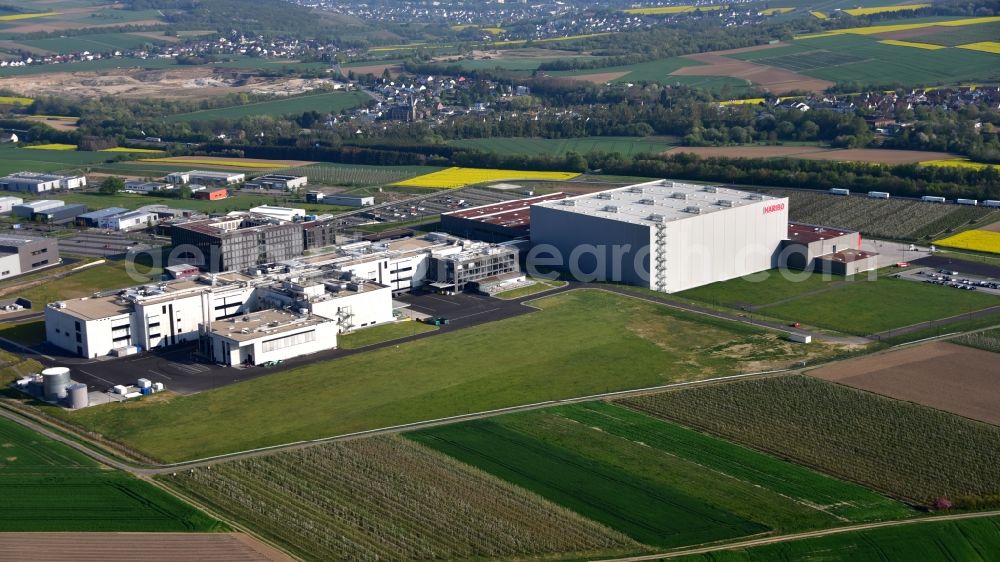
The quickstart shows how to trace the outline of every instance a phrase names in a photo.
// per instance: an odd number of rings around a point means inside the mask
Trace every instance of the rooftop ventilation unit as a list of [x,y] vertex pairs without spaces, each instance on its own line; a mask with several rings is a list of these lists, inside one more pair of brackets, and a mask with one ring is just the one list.
[[633,186],[628,189],[629,192],[634,193],[643,193],[644,191],[643,187],[639,186]]
[[605,206],[603,210],[606,212],[613,213],[617,213],[619,210],[619,206],[609,205]]
[[763,200],[763,196],[759,194],[749,194],[746,198],[746,199],[751,200]]
[[684,209],[684,213],[685,212],[692,214],[700,214],[702,213],[702,209],[701,207],[693,206],[689,206]]
[[599,199],[608,200],[612,199],[612,194],[607,192],[597,193],[597,198]]
[[734,206],[734,202],[730,200],[721,199],[717,201],[717,205],[724,207],[732,207]]
[[575,207],[576,205],[576,201],[571,199],[566,199],[561,202],[565,206]]
[[677,199],[684,200],[688,199],[688,194],[684,192],[675,192],[672,194],[672,198]]
[[645,199],[641,199],[637,202],[640,204],[649,205],[653,205],[655,204],[655,200],[650,198],[643,198]]
[[658,223],[662,223],[665,222],[665,217],[661,214],[650,214],[647,220]]
[[666,187],[674,187],[674,182],[669,180],[662,180],[660,184]]
[[705,192],[712,193],[716,193],[718,192],[718,188],[714,186],[707,186],[702,190]]

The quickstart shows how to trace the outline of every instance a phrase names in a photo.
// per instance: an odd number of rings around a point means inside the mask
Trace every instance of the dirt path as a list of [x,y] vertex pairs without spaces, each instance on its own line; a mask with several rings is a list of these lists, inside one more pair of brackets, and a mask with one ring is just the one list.
[[292,562],[293,558],[243,533],[236,533],[80,532],[0,532],[0,562],[20,562],[28,560],[35,562],[124,562],[140,559],[146,562]]
[[725,55],[768,49],[785,46],[785,44],[778,43],[745,48],[687,55],[683,57],[703,64],[696,66],[683,67],[671,73],[672,75],[695,76],[726,76],[749,81],[758,86],[778,95],[797,90],[821,92],[834,85],[834,82],[815,78],[787,70],[756,63],[730,58]]

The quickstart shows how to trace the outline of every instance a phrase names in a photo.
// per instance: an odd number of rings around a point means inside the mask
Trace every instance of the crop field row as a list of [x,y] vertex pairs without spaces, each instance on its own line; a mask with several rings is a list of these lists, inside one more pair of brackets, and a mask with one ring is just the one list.
[[821,68],[825,68],[863,61],[865,58],[842,52],[833,52],[826,50],[818,50],[760,59],[755,62],[799,72]]
[[357,187],[386,185],[440,170],[440,168],[425,166],[380,166],[330,163],[318,163],[313,165],[289,168],[281,171],[285,174],[308,176],[310,185],[348,186]]
[[978,422],[922,406],[803,376],[789,376],[694,388],[624,399],[619,403],[654,416],[674,420],[782,457],[910,501],[929,504],[939,497],[987,496],[1000,494],[1000,427]]
[[403,187],[415,187],[452,189],[480,183],[513,180],[563,181],[573,179],[581,174],[574,172],[562,172],[494,169],[451,167],[446,169],[415,177],[410,179],[397,182],[392,185]]
[[51,17],[60,15],[60,12],[49,11],[51,12],[32,12],[0,15],[0,22],[6,22],[37,18],[42,17]]
[[878,41],[881,44],[906,47],[927,50],[936,50],[948,48],[944,46],[935,44],[888,39]]
[[852,34],[857,35],[874,35],[886,33],[931,27],[960,27],[1000,22],[1000,16],[991,16],[987,17],[937,20],[939,21],[925,21],[913,23],[892,24],[884,25],[839,29],[795,37],[795,40],[820,38],[836,35]]
[[280,116],[301,114],[310,111],[315,111],[323,114],[330,113],[337,114],[344,110],[363,105],[371,99],[366,95],[360,92],[333,92],[307,95],[221,108],[202,110],[189,113],[172,115],[165,119],[170,122],[190,121],[233,120],[260,115]]
[[984,41],[980,42],[958,45],[957,48],[978,51],[994,54],[1000,54],[1000,42],[994,41]]
[[953,339],[952,342],[997,353],[1000,353],[1000,328],[987,330],[966,334]]
[[90,34],[77,36],[41,39],[23,39],[16,42],[35,48],[56,53],[63,53],[89,51],[94,52],[109,52],[119,50],[135,49],[145,45],[154,44],[164,42],[155,40],[145,36],[134,35],[126,33],[107,33],[105,34]]
[[380,437],[326,445],[259,458],[229,462],[161,478],[166,484],[177,487],[247,525],[301,557],[311,560],[405,560],[491,558],[629,549],[639,546],[624,536],[489,475],[400,437]]
[[928,7],[932,4],[926,3],[918,4],[905,4],[884,6],[852,8],[843,10],[843,12],[853,16],[860,16],[886,13],[904,11],[912,11]]
[[1000,37],[1000,22],[989,23],[957,28],[952,28],[942,32],[931,32],[919,35],[919,41],[946,46],[955,46],[986,41],[995,41],[997,37]]
[[786,532],[832,526],[849,521],[905,517],[914,514],[908,507],[852,484],[844,483],[785,461],[620,407],[603,403],[585,403],[412,432],[408,437],[539,494],[648,545],[671,548],[773,531]]
[[[155,405],[135,401],[111,408],[95,407],[73,412],[51,411],[55,414],[137,448],[158,459],[174,461],[514,405],[737,373],[747,369],[780,368],[832,352],[821,343],[806,347],[786,342],[776,335],[749,326],[683,313],[644,301],[597,290],[579,290],[534,300],[541,311],[348,357],[296,366],[283,372]],[[312,392],[287,394],[281,390],[289,384],[310,386]],[[260,395],[282,394],[283,400],[260,402]],[[528,360],[515,362],[504,360],[513,351]],[[442,363],[462,365],[462,369],[440,369]],[[400,380],[399,365],[409,366],[405,378]]]
[[629,8],[622,10],[628,14],[646,15],[660,15],[675,14],[691,12],[698,10],[703,11],[717,11],[727,7],[723,5],[676,5],[672,6],[663,6],[649,7]]
[[561,155],[572,152],[584,155],[594,152],[619,153],[627,157],[642,153],[659,153],[675,146],[677,139],[668,137],[592,137],[561,139],[529,138],[521,138],[486,138],[457,140],[450,143],[454,146],[505,155],[538,155],[542,154]]
[[836,196],[823,192],[778,189],[767,191],[772,195],[789,197],[790,220],[798,222],[857,230],[868,236],[901,240],[927,240],[937,235],[983,219],[993,212],[989,209],[977,207],[928,203],[915,200],[894,199],[882,200],[869,198],[862,195],[853,195],[848,197]]
[[189,531],[212,530],[219,524],[157,488],[121,472],[107,470],[76,451],[46,438],[5,419],[0,419],[0,443],[3,453],[0,459],[0,495],[3,499],[3,508],[0,512],[0,531]]
[[923,523],[889,528],[846,533],[817,538],[742,549],[728,550],[708,554],[679,557],[675,559],[681,562],[785,562],[795,560],[835,562],[905,562],[917,560],[924,562],[990,562],[996,557],[992,555],[1000,550],[1000,517]]

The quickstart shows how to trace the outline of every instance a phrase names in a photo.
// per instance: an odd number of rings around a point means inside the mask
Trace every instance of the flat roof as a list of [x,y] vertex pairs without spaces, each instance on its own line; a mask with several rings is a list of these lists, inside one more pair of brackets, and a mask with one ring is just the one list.
[[764,201],[774,201],[782,198],[736,190],[717,186],[689,184],[670,180],[658,180],[650,182],[566,198],[562,200],[537,203],[536,206],[620,221],[646,225],[675,221]]
[[191,170],[186,172],[175,172],[167,175],[178,174],[214,178],[227,178],[246,175],[244,173],[198,170]]
[[847,249],[834,253],[821,256],[817,258],[826,261],[832,261],[844,263],[849,263],[867,259],[879,255],[878,253],[852,249]]
[[856,231],[852,231],[834,228],[798,223],[792,223],[790,222],[788,226],[788,239],[801,242],[808,243],[834,238],[857,233]]
[[212,321],[210,334],[240,342],[252,341],[257,339],[273,337],[295,330],[327,323],[333,321],[312,314],[300,315],[281,310],[273,309],[250,313],[245,315],[222,320]]
[[102,297],[87,297],[76,299],[61,301],[56,301],[65,303],[65,308],[55,309],[84,320],[96,320],[110,317],[130,313],[132,309],[129,305],[121,303],[117,295]]
[[128,212],[129,209],[117,207],[111,207],[102,209],[81,214],[78,218],[89,219],[97,219],[104,218]]
[[550,194],[502,202],[448,212],[441,216],[446,216],[516,229],[527,229],[530,224],[530,205],[538,203],[566,199],[566,193],[559,192]]
[[307,179],[307,176],[301,176],[278,174],[266,174],[252,179],[250,183],[263,180],[278,180],[283,181],[299,179]]
[[40,241],[46,238],[40,236],[36,237],[22,236],[11,234],[0,234],[0,245],[9,246],[21,246]]

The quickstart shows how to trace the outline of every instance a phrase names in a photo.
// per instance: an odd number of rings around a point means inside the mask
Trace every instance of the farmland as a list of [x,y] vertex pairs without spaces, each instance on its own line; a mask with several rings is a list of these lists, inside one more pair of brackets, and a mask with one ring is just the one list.
[[930,3],[921,3],[919,4],[905,4],[885,6],[872,7],[852,8],[842,11],[853,16],[860,16],[903,11],[911,11],[929,7]]
[[580,554],[637,549],[637,545],[624,536],[525,491],[400,437],[376,437],[225,463],[160,479],[247,525],[306,560],[397,560],[494,558],[576,552]]
[[124,33],[106,33],[104,34],[90,34],[77,36],[42,39],[17,39],[18,43],[37,49],[57,53],[65,53],[85,51],[98,52],[111,52],[117,50],[135,49],[150,44],[162,42],[154,40],[148,37]]
[[647,15],[662,15],[692,12],[696,10],[705,11],[715,11],[723,9],[726,6],[720,5],[677,5],[675,6],[645,7],[633,8],[628,8],[622,11],[630,14]]
[[676,558],[679,562],[721,562],[725,561],[784,562],[790,560],[822,560],[826,562],[910,561],[917,560],[924,562],[951,562],[957,560],[972,562],[990,562],[992,553],[1000,552],[1000,517],[936,522],[930,521],[890,528],[867,530],[751,548],[722,551],[708,554],[687,556]]
[[[134,446],[157,458],[173,461],[527,403],[730,374],[749,368],[762,370],[799,362],[810,354],[829,353],[822,345],[805,349],[749,326],[683,313],[644,301],[597,290],[579,290],[543,298],[533,302],[541,311],[338,359],[289,366],[286,371],[215,390],[151,404],[136,402],[111,408],[97,407],[75,412],[51,411],[58,416]],[[526,360],[513,362],[498,359],[515,349]],[[308,393],[286,393],[287,384],[312,388]],[[282,400],[261,402],[259,396],[282,395]],[[440,369],[441,364],[463,365],[463,369]],[[626,371],[618,368],[625,361],[631,366]],[[408,366],[401,376],[400,365]]]
[[0,461],[0,494],[4,499],[4,508],[0,512],[0,531],[206,531],[220,529],[220,524],[157,488],[123,473],[106,469],[75,450],[37,434],[6,419],[0,419],[0,442],[3,448],[3,457]]
[[1000,254],[1000,232],[977,229],[975,230],[969,230],[935,241],[935,244],[946,247],[984,252],[996,254]]
[[994,212],[989,209],[969,206],[935,204],[920,201],[893,198],[888,200],[872,199],[862,195],[854,195],[847,197],[831,195],[825,192],[775,189],[766,191],[771,195],[789,197],[790,220],[798,222],[857,230],[868,236],[889,239],[926,241],[939,234],[965,226],[974,221],[983,221]]
[[587,137],[583,138],[559,139],[531,138],[489,138],[456,140],[450,143],[454,146],[505,155],[538,155],[542,154],[559,155],[574,152],[583,155],[594,152],[619,153],[624,156],[632,156],[642,153],[658,153],[673,147],[677,139],[669,137]]
[[310,186],[317,185],[362,187],[384,185],[431,173],[440,170],[440,168],[425,166],[381,166],[352,164],[319,163],[310,165],[290,168],[281,171],[285,174],[303,175],[308,177]]
[[299,114],[310,111],[316,111],[322,113],[338,113],[344,110],[363,105],[371,99],[361,92],[331,92],[333,93],[312,94],[221,108],[202,110],[189,113],[172,115],[166,118],[169,122],[188,121],[205,121],[227,119],[239,119],[259,115],[281,116],[286,115]]
[[480,183],[513,180],[565,181],[573,178],[581,174],[574,172],[558,172],[472,168],[452,167],[394,183],[395,186],[406,187],[441,188],[452,189]]
[[911,23],[907,23],[837,29],[820,33],[795,37],[795,40],[819,38],[845,34],[860,35],[874,35],[900,31],[933,27],[965,27],[1000,22],[1000,16],[938,20],[937,19],[927,20]]
[[139,161],[157,164],[178,164],[188,166],[198,166],[245,169],[250,170],[266,170],[286,168],[294,165],[307,164],[307,162],[295,161],[273,160],[245,158],[213,157],[187,157],[180,156],[176,157],[154,158],[144,158]]
[[[820,367],[806,373],[812,376],[895,398],[924,405],[988,423],[1000,425],[1000,379],[995,368],[997,357],[989,352],[939,341],[917,345],[908,348],[871,355]],[[976,340],[985,343],[987,338]]]
[[17,96],[0,96],[0,105],[11,105],[28,106],[32,104],[34,100],[30,98]]
[[951,340],[955,343],[1000,354],[1000,328],[993,329],[975,332],[963,335]]
[[85,167],[116,158],[118,155],[105,153],[89,152],[81,152],[73,150],[50,150],[17,148],[3,145],[0,149],[0,176],[21,171],[47,172]]
[[996,495],[1000,490],[1000,428],[921,406],[803,376],[785,376],[694,388],[624,399],[620,403],[637,410],[692,426],[898,497],[926,504],[941,496],[954,497]]
[[417,431],[406,436],[523,487],[626,534],[642,543],[669,548],[768,532],[783,532],[836,525],[850,520],[907,517],[913,513],[908,508],[855,485],[844,483],[757,452],[619,407],[602,403],[588,403],[517,414]]

